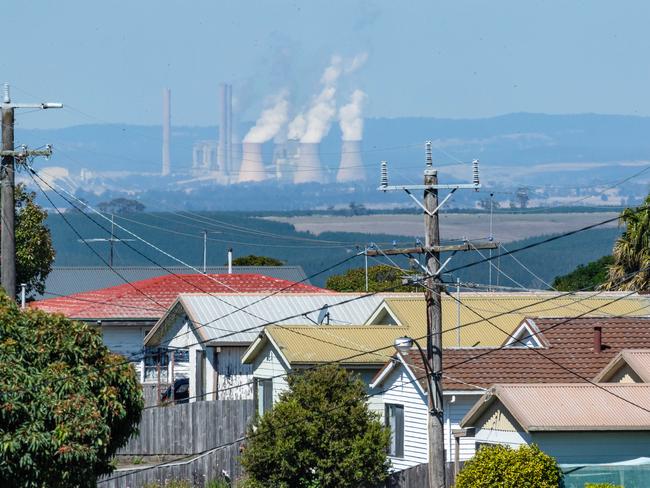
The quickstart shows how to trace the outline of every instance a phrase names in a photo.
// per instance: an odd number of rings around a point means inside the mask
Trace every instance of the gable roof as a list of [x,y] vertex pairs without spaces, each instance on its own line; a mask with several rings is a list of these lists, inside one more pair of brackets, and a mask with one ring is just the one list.
[[[500,346],[510,338],[489,323],[480,316],[487,318],[505,332],[512,334],[526,317],[569,317],[585,314],[589,316],[650,316],[650,299],[636,295],[621,299],[621,293],[578,293],[558,298],[558,293],[482,293],[471,292],[461,294],[460,301],[466,305],[460,307],[460,323],[462,327],[458,330],[458,302],[451,297],[443,296],[442,306],[443,348],[458,347],[458,332],[460,331],[460,347],[489,347]],[[373,314],[373,319],[380,317],[382,308],[386,308],[397,320],[399,324],[410,327],[415,331],[413,337],[426,335],[426,304],[423,298],[408,297],[410,298],[388,298]],[[371,319],[369,323],[377,324]]]
[[[581,318],[573,319],[545,318],[534,318],[535,322],[542,332],[546,346],[538,349],[520,348],[494,348],[448,349],[443,352],[443,365],[448,377],[443,379],[444,388],[465,389],[463,385],[470,384],[485,388],[497,383],[549,383],[558,382],[569,383],[581,382],[595,377],[622,349],[639,348],[650,348],[650,318]],[[602,327],[602,351],[594,351],[594,327]]]
[[508,410],[526,432],[545,431],[627,431],[650,430],[650,384],[601,384],[597,386],[589,384],[499,384],[491,388],[472,408],[461,421],[461,427],[474,426],[489,406],[498,401]]
[[159,319],[174,302],[180,293],[189,292],[225,293],[276,292],[307,293],[333,293],[317,287],[257,274],[228,274],[220,275],[186,274],[175,275],[171,274],[107,288],[60,297],[32,302],[28,306],[52,313],[60,313],[70,318],[79,319]]
[[333,362],[351,365],[367,365],[380,366],[390,358],[394,351],[394,343],[395,339],[404,335],[408,329],[400,326],[377,326],[361,325],[339,326],[273,326],[266,327],[255,342],[250,346],[242,359],[243,364],[250,364],[260,351],[270,342],[290,365],[303,365]]
[[606,382],[622,367],[626,365],[630,367],[639,377],[644,383],[650,383],[650,349],[625,349],[616,355],[610,362],[594,379],[595,382]]
[[[104,266],[89,266],[71,267],[55,266],[46,278],[44,294],[36,297],[39,299],[70,295],[125,284],[120,275],[130,282],[140,281],[169,274],[196,274],[184,266],[166,266],[166,270],[157,266],[113,266],[112,268]],[[233,266],[232,270],[234,274],[258,274],[285,280],[310,284],[304,271],[301,266]],[[228,266],[209,266],[205,269],[207,274],[219,275],[228,273]]]
[[323,325],[327,327],[363,323],[383,299],[383,295],[374,295],[358,299],[364,294],[354,293],[286,293],[269,296],[264,294],[180,294],[175,303],[157,323],[145,339],[145,345],[152,346],[160,343],[169,329],[180,314],[187,315],[196,329],[201,331],[204,341],[216,344],[227,343],[250,344],[257,338],[261,329],[269,323],[292,325],[318,324],[320,312],[326,305],[330,325]]

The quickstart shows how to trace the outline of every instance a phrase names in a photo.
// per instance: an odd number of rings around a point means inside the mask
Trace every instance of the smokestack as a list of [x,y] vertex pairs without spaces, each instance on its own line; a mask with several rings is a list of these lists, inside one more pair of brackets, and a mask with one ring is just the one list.
[[359,181],[364,181],[366,177],[361,156],[361,141],[346,141],[344,140],[342,144],[342,150],[340,166],[336,176],[336,181],[340,183]]
[[170,168],[171,164],[170,157],[170,144],[171,122],[171,91],[168,87],[163,90],[163,135],[162,158],[162,167],[161,176],[168,176],[170,173]]
[[594,334],[593,341],[594,351],[600,353],[602,350],[602,327],[598,326],[594,326]]
[[264,166],[262,154],[262,143],[251,143],[245,142],[243,146],[242,160],[240,168],[238,182],[257,182],[265,180],[267,176]]
[[299,145],[298,153],[296,157],[296,162],[294,176],[294,184],[314,182],[324,183],[324,177],[321,165],[319,153],[320,143],[303,143]]
[[232,89],[231,85],[222,82],[219,86],[220,112],[219,137],[219,142],[217,154],[218,163],[220,171],[229,177],[232,171],[231,156],[232,134]]

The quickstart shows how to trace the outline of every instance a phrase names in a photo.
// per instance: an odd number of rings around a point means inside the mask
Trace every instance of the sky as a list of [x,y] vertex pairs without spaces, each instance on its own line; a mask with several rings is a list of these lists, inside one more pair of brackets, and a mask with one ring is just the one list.
[[272,96],[287,89],[294,107],[303,107],[319,90],[320,76],[334,54],[348,59],[367,52],[367,62],[353,73],[343,76],[337,88],[337,102],[342,105],[354,88],[367,92],[366,117],[425,116],[451,118],[480,118],[515,112],[568,113],[603,113],[650,116],[650,59],[650,33],[647,28],[650,6],[648,0],[492,0],[404,0],[291,0],[194,0],[185,2],[162,0],[113,0],[109,2],[31,0],[27,2],[5,2],[2,8],[4,42],[0,59],[0,80],[10,82],[14,102],[57,101],[67,105],[62,111],[19,113],[19,123],[26,128],[49,128],[91,123],[161,124],[162,88],[171,88],[173,125],[208,126],[218,123],[217,90],[220,81],[232,82],[242,120],[254,120]]

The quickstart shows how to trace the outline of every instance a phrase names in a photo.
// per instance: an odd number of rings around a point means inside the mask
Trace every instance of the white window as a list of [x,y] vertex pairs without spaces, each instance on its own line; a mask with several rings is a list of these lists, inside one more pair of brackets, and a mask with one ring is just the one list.
[[388,453],[391,457],[403,457],[404,453],[404,409],[403,405],[393,404],[385,404],[385,420],[386,426],[390,427],[391,432],[391,436]]
[[257,412],[260,416],[272,409],[273,399],[273,379],[258,379],[255,380],[255,393],[257,404]]

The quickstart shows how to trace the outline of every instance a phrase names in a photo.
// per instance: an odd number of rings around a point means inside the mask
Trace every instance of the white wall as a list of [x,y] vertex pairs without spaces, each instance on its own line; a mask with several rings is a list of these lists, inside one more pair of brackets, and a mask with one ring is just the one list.
[[288,389],[286,377],[290,369],[280,358],[268,342],[265,347],[261,350],[255,358],[252,365],[253,374],[254,378],[267,379],[273,378],[273,403],[277,402],[280,393]]
[[246,364],[242,364],[242,357],[248,347],[232,346],[222,346],[216,354],[216,360],[218,367],[218,399],[253,399],[253,366]]
[[141,379],[143,362],[142,358],[143,341],[146,331],[150,330],[151,326],[108,326],[102,325],[101,329],[104,343],[112,352],[122,355],[129,360],[131,360],[136,370],[137,377]]

